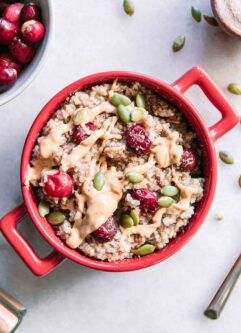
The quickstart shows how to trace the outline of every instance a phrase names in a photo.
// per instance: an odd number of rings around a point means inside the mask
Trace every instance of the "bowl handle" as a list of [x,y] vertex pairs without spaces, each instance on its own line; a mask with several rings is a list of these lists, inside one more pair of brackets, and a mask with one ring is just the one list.
[[0,221],[0,230],[11,245],[34,274],[38,276],[42,276],[48,273],[56,267],[60,263],[66,258],[63,255],[56,251],[52,251],[48,256],[44,258],[40,258],[37,254],[33,248],[25,238],[18,232],[17,226],[21,221],[27,214],[27,212],[24,204],[22,204],[17,207],[4,216]]
[[172,85],[175,89],[182,93],[186,92],[190,87],[194,85],[198,85],[211,102],[218,110],[222,115],[221,119],[215,124],[209,128],[212,137],[215,142],[218,139],[231,129],[237,124],[239,123],[239,117],[235,109],[214,82],[202,68],[198,67],[194,67],[177,80]]

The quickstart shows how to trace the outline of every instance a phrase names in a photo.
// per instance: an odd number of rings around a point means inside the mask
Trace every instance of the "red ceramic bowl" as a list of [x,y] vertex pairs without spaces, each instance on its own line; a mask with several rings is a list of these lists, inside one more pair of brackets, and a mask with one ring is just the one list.
[[[171,85],[144,75],[120,71],[95,74],[81,79],[67,86],[46,104],[35,120],[29,132],[23,150],[21,165],[21,184],[24,203],[13,210],[0,220],[0,230],[22,259],[35,274],[40,276],[48,273],[66,258],[70,259],[82,265],[99,270],[120,272],[141,269],[157,263],[171,256],[187,243],[197,231],[205,219],[213,199],[216,184],[217,170],[216,156],[214,146],[215,141],[227,132],[239,122],[239,118],[235,110],[208,75],[201,69],[196,67],[192,69]],[[45,219],[39,215],[36,201],[31,187],[29,188],[24,185],[27,169],[36,140],[42,128],[66,97],[76,91],[85,89],[93,85],[111,81],[116,78],[125,81],[138,81],[145,86],[158,92],[182,111],[188,121],[196,132],[199,138],[204,157],[205,186],[203,199],[199,202],[194,215],[185,230],[174,239],[164,248],[144,257],[130,259],[114,262],[104,262],[89,258],[78,252],[67,247],[55,234],[52,228]],[[196,109],[186,98],[183,94],[191,85],[198,85],[221,114],[221,119],[214,125],[208,128]],[[18,232],[17,225],[27,213],[28,213],[39,232],[54,249],[52,253],[45,258],[40,258],[24,237]]]

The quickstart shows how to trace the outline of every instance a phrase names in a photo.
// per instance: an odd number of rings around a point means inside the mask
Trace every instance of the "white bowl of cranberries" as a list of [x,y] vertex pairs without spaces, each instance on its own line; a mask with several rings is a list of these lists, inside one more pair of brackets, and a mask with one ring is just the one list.
[[21,1],[17,2],[11,1],[0,1],[0,105],[4,104],[15,97],[27,87],[37,74],[46,57],[47,51],[49,44],[52,20],[52,13],[50,1],[46,0],[34,0],[32,1]]

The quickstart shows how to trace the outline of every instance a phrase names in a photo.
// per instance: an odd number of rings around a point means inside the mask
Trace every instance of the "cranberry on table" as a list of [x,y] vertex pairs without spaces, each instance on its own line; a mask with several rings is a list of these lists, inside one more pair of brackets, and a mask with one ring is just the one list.
[[40,8],[34,3],[29,3],[25,4],[21,11],[21,22],[25,22],[29,20],[38,20],[40,17]]
[[138,153],[138,154],[143,155],[150,153],[151,145],[152,144],[149,138],[149,135],[142,126],[138,125],[132,125],[127,129],[126,134],[126,138],[128,145]]
[[6,45],[8,45],[19,32],[19,28],[17,24],[11,22],[3,18],[0,18],[0,43]]
[[10,53],[5,52],[5,53],[0,54],[0,67],[10,68],[14,68],[17,72],[18,74],[21,70],[21,64],[20,64],[12,57]]
[[9,45],[9,49],[11,54],[15,59],[21,63],[28,63],[33,59],[35,52],[34,48],[30,45],[21,40],[21,38],[19,37],[15,37]]
[[144,188],[140,189],[135,189],[131,191],[131,196],[135,199],[139,201],[140,201],[141,207],[143,211],[147,210],[148,212],[153,213],[155,212],[158,207],[158,204],[157,197],[156,193],[148,189]]
[[17,71],[13,68],[0,67],[0,92],[2,92],[8,89],[16,82],[17,78]]
[[63,198],[68,197],[72,194],[73,186],[73,181],[70,175],[62,171],[58,171],[57,173],[48,176],[47,180],[44,184],[44,190],[47,195],[51,197],[58,198]]
[[[77,144],[81,143],[81,142],[89,137],[89,135],[85,133],[85,132],[81,126],[80,125],[76,125],[73,130],[73,134],[72,136],[75,143]],[[86,123],[86,127],[90,130],[92,131],[96,130],[96,126],[91,122],[87,122],[89,123]]]
[[25,4],[17,2],[12,4],[11,4],[4,10],[3,15],[4,18],[9,21],[18,24],[20,24],[20,15],[21,11]]
[[110,218],[96,230],[91,234],[97,241],[102,242],[107,242],[112,240],[116,234],[117,232],[117,228],[114,222],[113,218]]
[[196,152],[192,149],[187,149],[185,150],[184,151],[181,160],[181,168],[185,171],[190,171],[194,170],[197,165],[197,157]]
[[22,25],[21,30],[21,34],[24,40],[30,43],[35,43],[40,42],[43,38],[45,33],[45,29],[43,24],[40,22],[36,20],[29,20],[31,21],[27,21]]

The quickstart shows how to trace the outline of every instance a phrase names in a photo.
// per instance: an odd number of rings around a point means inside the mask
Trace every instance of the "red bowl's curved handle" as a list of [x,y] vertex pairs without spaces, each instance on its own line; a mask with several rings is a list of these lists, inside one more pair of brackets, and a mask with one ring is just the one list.
[[17,228],[18,223],[27,215],[27,212],[24,204],[21,204],[6,215],[0,220],[0,229],[3,234],[8,241],[26,264],[34,274],[38,276],[42,276],[48,273],[56,267],[60,263],[65,259],[60,253],[55,250],[46,257],[41,259],[36,253],[31,245],[27,241],[19,232]]
[[187,90],[193,85],[198,85],[202,90],[208,98],[213,105],[218,109],[222,116],[221,120],[214,125],[209,128],[212,137],[214,141],[215,141],[239,123],[239,117],[236,111],[232,105],[217,86],[213,81],[203,69],[198,67],[194,67],[171,85],[180,92],[183,93]]

